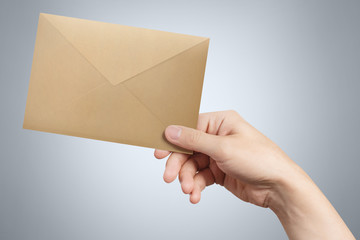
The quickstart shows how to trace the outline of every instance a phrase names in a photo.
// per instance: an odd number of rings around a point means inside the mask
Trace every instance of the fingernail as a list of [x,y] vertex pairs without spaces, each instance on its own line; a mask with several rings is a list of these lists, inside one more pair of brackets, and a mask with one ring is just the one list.
[[180,139],[179,138],[181,134],[181,130],[183,130],[179,127],[173,126],[168,126],[166,130],[167,134],[169,137],[170,138],[174,140]]

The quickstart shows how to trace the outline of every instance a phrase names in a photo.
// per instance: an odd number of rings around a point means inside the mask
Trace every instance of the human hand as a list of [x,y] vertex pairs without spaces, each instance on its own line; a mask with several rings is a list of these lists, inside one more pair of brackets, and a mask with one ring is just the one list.
[[[166,129],[165,134],[166,138],[172,143],[187,149],[194,150],[196,154],[190,155],[179,153],[172,153],[167,161],[164,176],[164,180],[169,183],[179,177],[182,189],[185,194],[190,194],[190,201],[197,204],[200,200],[201,192],[205,187],[215,183],[223,186],[239,198],[245,201],[264,207],[268,207],[271,194],[275,185],[284,177],[289,176],[289,172],[301,171],[279,147],[244,120],[240,115],[233,111],[217,112],[200,114],[198,122],[197,130],[178,126],[170,126]],[[155,150],[155,157],[160,159],[168,156],[170,152],[159,150]]]
[[355,239],[351,232],[328,200],[317,187],[306,173],[281,150],[276,144],[259,132],[234,111],[222,111],[224,112],[205,113],[199,115],[197,130],[181,126],[168,126],[165,132],[166,138],[172,143],[181,147],[194,151],[193,155],[156,150],[154,154],[156,158],[161,159],[171,154],[167,161],[163,179],[169,183],[175,180],[178,175],[183,192],[190,195],[190,201],[197,204],[200,200],[202,191],[205,187],[215,183],[223,186],[243,201],[249,202],[262,207],[270,207],[278,217],[290,239]]

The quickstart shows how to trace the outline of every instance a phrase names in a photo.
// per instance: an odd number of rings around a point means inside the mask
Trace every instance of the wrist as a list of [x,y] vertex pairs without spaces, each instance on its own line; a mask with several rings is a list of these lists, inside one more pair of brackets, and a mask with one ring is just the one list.
[[[289,171],[288,174],[282,176],[274,186],[269,198],[269,207],[277,216],[284,228],[290,240],[291,239],[318,239],[317,231],[318,229],[319,215],[315,210],[319,204],[323,204],[326,199],[321,192],[304,171],[299,167],[294,171]],[[299,234],[299,229],[303,232]],[[307,237],[298,237],[305,235]]]
[[298,166],[294,164],[293,169],[282,175],[274,185],[269,195],[268,206],[276,214],[288,235],[289,239],[355,239],[334,208],[321,191],[304,171]]
[[286,172],[286,174],[282,174],[276,181],[269,196],[269,207],[275,214],[280,215],[285,215],[290,214],[286,212],[293,210],[292,208],[296,207],[296,203],[305,201],[307,196],[316,192],[317,188],[316,186],[310,178],[300,167],[296,166],[295,169]]

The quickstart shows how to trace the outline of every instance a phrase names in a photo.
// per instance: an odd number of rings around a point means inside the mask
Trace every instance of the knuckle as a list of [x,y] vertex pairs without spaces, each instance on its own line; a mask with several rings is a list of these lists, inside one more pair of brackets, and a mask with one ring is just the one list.
[[233,110],[229,110],[228,113],[230,116],[235,117],[240,117],[239,113],[237,111]]
[[228,110],[227,113],[229,116],[235,118],[233,119],[238,119],[243,120],[243,118],[237,111],[233,110]]
[[239,114],[234,110],[229,110],[227,111],[229,115],[237,116]]

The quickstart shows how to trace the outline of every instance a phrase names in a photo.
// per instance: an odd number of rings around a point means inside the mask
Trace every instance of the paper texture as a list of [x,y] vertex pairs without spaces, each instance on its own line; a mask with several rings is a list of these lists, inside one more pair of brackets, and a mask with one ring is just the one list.
[[186,153],[193,153],[173,145],[164,138],[164,130],[169,125],[175,124],[196,128],[209,42],[208,38],[119,25],[40,13],[34,55],[23,127],[29,129],[133,145]]

